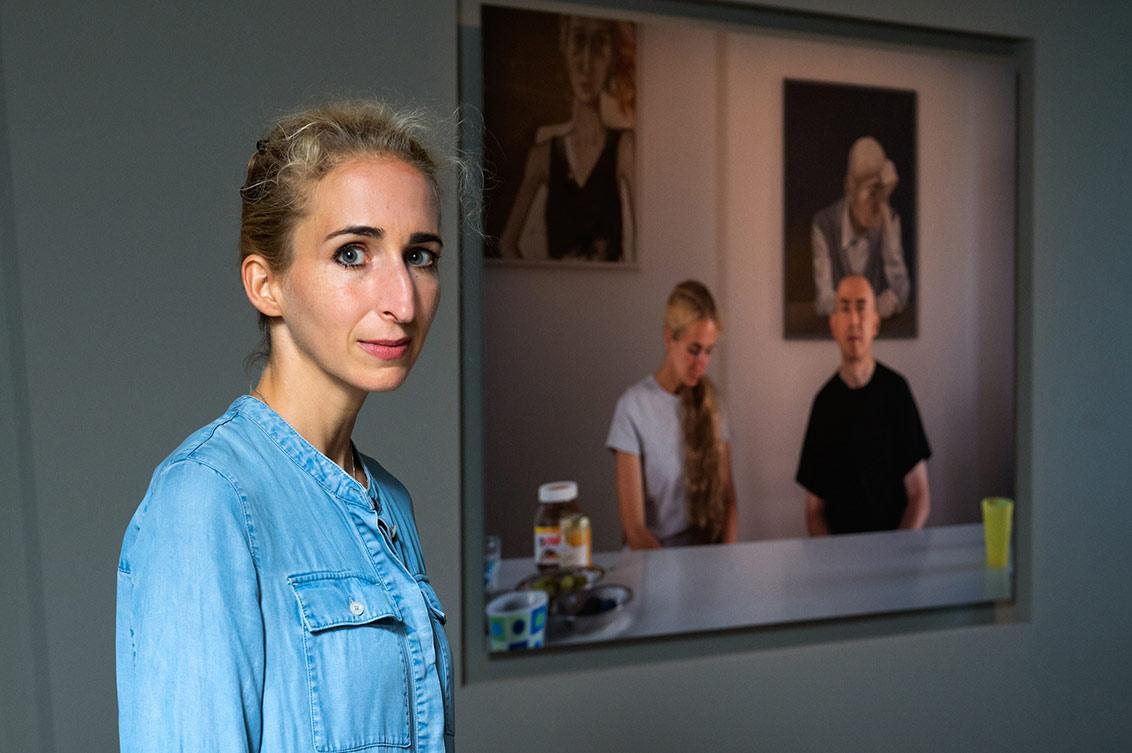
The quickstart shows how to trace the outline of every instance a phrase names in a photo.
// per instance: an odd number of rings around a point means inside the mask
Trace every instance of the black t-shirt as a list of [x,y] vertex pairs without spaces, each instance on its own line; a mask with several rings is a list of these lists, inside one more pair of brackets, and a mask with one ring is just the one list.
[[853,390],[836,374],[823,386],[813,402],[796,478],[797,482],[824,501],[826,518],[831,534],[896,529],[908,504],[903,478],[919,461],[930,457],[930,450],[917,407],[907,382],[901,375],[878,362],[868,385]]

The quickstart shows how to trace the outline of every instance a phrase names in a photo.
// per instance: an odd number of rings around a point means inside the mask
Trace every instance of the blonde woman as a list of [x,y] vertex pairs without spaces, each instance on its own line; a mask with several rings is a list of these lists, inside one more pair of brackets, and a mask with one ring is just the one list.
[[721,411],[716,389],[705,373],[722,327],[711,292],[701,283],[690,279],[675,286],[668,299],[663,324],[664,358],[658,370],[624,392],[617,404],[606,443],[615,455],[619,514],[626,543],[632,550],[737,541],[736,501],[731,472],[728,428]]
[[124,753],[168,753],[410,750],[440,752],[452,747],[452,666],[441,607],[425,572],[409,494],[377,461],[358,452],[351,437],[359,411],[370,392],[393,390],[405,380],[423,345],[437,307],[441,250],[437,163],[422,144],[416,119],[375,104],[336,104],[281,119],[255,146],[243,188],[240,244],[242,285],[264,331],[266,364],[252,393],[238,397],[219,418],[192,434],[159,465],[125,535],[118,571],[117,666],[121,746]]

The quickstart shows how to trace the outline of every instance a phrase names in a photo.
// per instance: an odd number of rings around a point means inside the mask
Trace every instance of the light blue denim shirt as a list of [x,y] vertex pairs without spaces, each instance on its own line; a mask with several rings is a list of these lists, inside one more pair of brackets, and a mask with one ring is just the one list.
[[409,496],[404,487],[374,460],[363,457],[369,491],[297,434],[279,415],[257,399],[243,395],[219,419],[194,433],[155,470],[149,489],[125,532],[118,572],[117,671],[121,749],[125,753],[419,751],[440,752],[453,748],[452,663],[443,627],[444,613],[425,573]]

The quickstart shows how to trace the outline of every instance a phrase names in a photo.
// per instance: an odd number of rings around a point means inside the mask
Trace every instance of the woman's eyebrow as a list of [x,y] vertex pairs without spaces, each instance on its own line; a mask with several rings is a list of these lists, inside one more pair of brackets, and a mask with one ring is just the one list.
[[324,240],[328,240],[334,237],[342,235],[361,235],[379,239],[384,236],[384,230],[370,226],[358,225],[352,225],[334,231],[327,235]]
[[[324,240],[329,240],[335,237],[345,235],[360,235],[380,239],[384,238],[385,232],[382,228],[362,225],[354,225],[341,228],[328,234]],[[415,232],[409,238],[409,244],[436,243],[443,248],[443,241],[438,234],[426,232]]]
[[424,232],[416,232],[411,235],[409,241],[412,244],[417,244],[433,242],[443,247],[443,241],[440,236],[434,233]]

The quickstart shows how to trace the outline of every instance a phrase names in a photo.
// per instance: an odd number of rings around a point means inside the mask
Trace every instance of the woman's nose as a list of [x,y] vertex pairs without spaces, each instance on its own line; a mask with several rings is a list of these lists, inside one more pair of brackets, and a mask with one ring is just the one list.
[[415,289],[410,270],[403,264],[394,264],[379,283],[379,305],[383,318],[391,319],[400,323],[407,323],[413,321],[415,314]]

